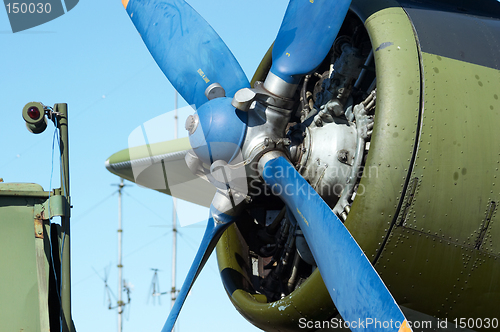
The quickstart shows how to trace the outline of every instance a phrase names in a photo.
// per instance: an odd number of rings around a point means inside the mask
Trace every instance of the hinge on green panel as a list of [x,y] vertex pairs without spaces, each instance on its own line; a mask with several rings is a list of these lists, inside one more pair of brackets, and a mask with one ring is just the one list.
[[65,196],[59,195],[53,195],[55,196],[50,196],[50,198],[44,202],[44,211],[48,212],[48,219],[51,219],[52,217],[59,216],[69,216],[69,204]]

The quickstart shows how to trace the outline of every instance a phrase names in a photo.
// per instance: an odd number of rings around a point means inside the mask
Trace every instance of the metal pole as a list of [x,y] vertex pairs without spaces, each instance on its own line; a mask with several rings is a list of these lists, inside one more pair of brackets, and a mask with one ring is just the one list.
[[[173,216],[172,220],[173,230],[172,228],[173,234],[173,238],[172,261],[172,279],[171,300],[171,309],[175,302],[177,293],[176,286],[176,248],[177,236],[176,215],[176,211],[177,201],[176,197],[172,197],[173,205]],[[174,122],[174,138],[177,139],[178,137],[178,118],[177,114],[178,100],[178,94],[175,90],[175,99]],[[175,325],[174,330],[175,332]]]
[[62,240],[61,267],[61,298],[63,331],[74,331],[71,313],[71,291],[70,238],[70,205],[69,164],[69,146],[68,123],[67,103],[59,103],[54,105],[55,110],[58,114],[58,126],[60,133],[61,174],[61,193],[66,199],[67,203],[65,216],[61,217]]
[[173,234],[173,244],[172,265],[172,278],[171,305],[171,309],[175,303],[177,291],[176,288],[176,246],[177,235],[176,220],[176,198],[173,198],[173,230],[172,228]]
[[118,304],[117,302],[118,309],[118,332],[122,332],[122,315],[123,311],[122,290],[123,286],[122,284],[123,280],[122,275],[122,267],[123,269],[122,260],[122,190],[124,186],[123,178],[121,178],[120,181],[118,193],[119,193],[118,198],[118,258],[118,266],[117,264],[118,270]]

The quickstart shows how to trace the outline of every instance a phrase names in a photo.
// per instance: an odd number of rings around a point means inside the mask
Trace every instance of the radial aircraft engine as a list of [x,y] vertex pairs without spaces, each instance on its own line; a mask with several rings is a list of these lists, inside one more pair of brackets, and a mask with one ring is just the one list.
[[[197,179],[199,184],[174,192],[172,180],[161,191],[211,208],[203,241],[163,331],[171,331],[188,292],[215,245],[223,284],[235,308],[254,325],[266,331],[298,331],[318,329],[312,322],[340,317],[354,331],[419,331],[418,322],[431,321],[431,328],[441,327],[486,330],[497,328],[500,315],[500,225],[498,220],[500,149],[500,91],[500,4],[493,0],[470,1],[320,0],[291,0],[273,46],[265,56],[250,83],[233,56],[212,28],[183,0],[124,0],[125,8],[156,62],[184,99],[197,110],[186,121],[189,138],[118,152],[105,162],[109,171],[148,187],[153,172],[169,173],[180,183]],[[139,175],[132,172],[134,165],[142,167]]]

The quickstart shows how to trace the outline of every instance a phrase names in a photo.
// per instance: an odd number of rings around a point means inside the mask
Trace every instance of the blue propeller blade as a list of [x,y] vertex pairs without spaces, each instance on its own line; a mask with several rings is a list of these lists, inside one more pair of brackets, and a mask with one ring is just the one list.
[[234,218],[218,211],[211,205],[211,215],[213,216],[208,219],[206,230],[199,248],[194,260],[183,284],[175,302],[170,312],[166,322],[161,332],[171,332],[174,326],[180,311],[191,288],[195,281],[211,254],[223,232],[234,222]]
[[219,83],[225,89],[227,97],[232,97],[237,90],[250,86],[248,80],[236,59],[223,41],[208,23],[190,6],[184,0],[122,0],[127,12],[156,62],[174,87],[189,104],[198,107],[208,101],[204,94],[207,87],[213,83]]
[[349,8],[351,0],[291,0],[287,9],[273,48],[271,72],[288,83],[297,84],[303,76],[311,72],[319,66],[329,51],[340,29]]
[[345,322],[349,322],[352,331],[411,331],[404,315],[378,274],[352,236],[340,220],[323,200],[306,181],[284,157],[279,157],[266,162],[262,176],[269,185],[275,187],[272,191],[278,194],[292,211],[300,226],[311,250],[330,295]]

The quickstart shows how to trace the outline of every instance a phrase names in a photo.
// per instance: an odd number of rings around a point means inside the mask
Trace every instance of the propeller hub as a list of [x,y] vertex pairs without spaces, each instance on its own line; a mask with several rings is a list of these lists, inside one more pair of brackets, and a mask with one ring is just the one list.
[[189,140],[194,152],[203,163],[210,165],[217,160],[222,160],[229,163],[237,156],[240,151],[244,141],[247,130],[247,114],[237,109],[231,105],[231,98],[222,97],[211,100],[202,105],[193,116],[189,117],[186,123],[186,128],[189,132]]

